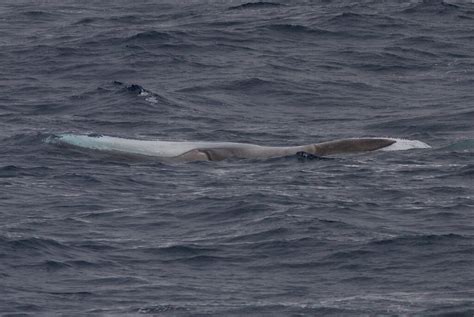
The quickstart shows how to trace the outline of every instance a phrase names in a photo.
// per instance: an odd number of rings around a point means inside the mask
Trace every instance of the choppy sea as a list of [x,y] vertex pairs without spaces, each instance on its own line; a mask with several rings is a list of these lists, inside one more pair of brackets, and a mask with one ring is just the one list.
[[[436,316],[473,316],[474,310],[474,6],[472,1],[295,0],[250,2],[233,0],[139,1],[3,0],[0,4],[0,313],[4,316]],[[44,140],[60,133],[96,134],[139,139],[221,141],[276,145],[308,144],[341,138],[374,136],[412,139],[428,143],[433,148],[335,157],[331,160],[302,161],[295,158],[166,164],[153,160],[121,158],[109,154],[57,146]]]

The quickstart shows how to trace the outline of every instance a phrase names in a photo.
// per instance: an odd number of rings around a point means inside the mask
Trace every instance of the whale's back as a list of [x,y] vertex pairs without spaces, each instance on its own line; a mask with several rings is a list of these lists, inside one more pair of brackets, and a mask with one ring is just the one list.
[[62,134],[57,136],[57,142],[75,146],[82,148],[97,150],[149,156],[169,158],[178,156],[197,148],[203,149],[214,148],[234,148],[242,146],[250,146],[242,143],[224,142],[205,142],[201,141],[193,142],[186,141],[180,142],[153,140],[144,140],[130,139],[107,136],[96,136],[67,134]]
[[178,142],[154,140],[140,140],[106,136],[79,135],[73,134],[61,134],[49,139],[53,142],[87,149],[119,153],[130,155],[140,155],[180,161],[209,160],[220,160],[229,158],[265,159],[273,157],[280,157],[294,155],[301,151],[323,156],[330,155],[357,153],[379,150],[394,151],[415,148],[428,148],[428,145],[420,141],[389,138],[358,138],[344,139],[314,144],[295,146],[262,146],[253,144],[226,142],[182,141]]

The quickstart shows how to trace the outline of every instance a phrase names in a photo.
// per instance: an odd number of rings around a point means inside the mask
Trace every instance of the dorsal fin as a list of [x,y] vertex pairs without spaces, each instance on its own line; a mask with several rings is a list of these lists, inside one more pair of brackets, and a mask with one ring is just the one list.
[[219,161],[230,158],[234,157],[238,157],[235,152],[232,148],[196,148],[176,157],[176,159],[183,161]]

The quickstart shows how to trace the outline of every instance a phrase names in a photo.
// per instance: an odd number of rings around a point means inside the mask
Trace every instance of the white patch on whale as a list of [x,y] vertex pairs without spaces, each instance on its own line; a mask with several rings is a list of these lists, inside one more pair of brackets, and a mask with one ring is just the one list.
[[386,147],[379,149],[379,151],[401,151],[413,149],[423,149],[430,148],[432,147],[422,141],[416,140],[411,140],[395,138],[386,138],[388,139],[396,141],[395,143]]
[[194,142],[188,141],[178,141],[142,140],[121,138],[108,136],[95,136],[68,134],[59,134],[56,139],[51,139],[49,141],[69,144],[75,146],[84,148],[97,150],[122,152],[149,156],[166,157],[175,157],[197,148],[210,148],[242,145],[244,143],[222,142],[212,142],[198,141]]

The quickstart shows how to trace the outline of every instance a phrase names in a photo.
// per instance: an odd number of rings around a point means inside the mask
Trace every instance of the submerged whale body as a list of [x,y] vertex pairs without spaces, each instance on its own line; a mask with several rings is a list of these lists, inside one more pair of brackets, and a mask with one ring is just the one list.
[[388,138],[357,138],[343,139],[320,143],[295,146],[262,146],[253,144],[226,142],[191,142],[185,141],[179,142],[152,140],[141,140],[120,138],[116,137],[68,134],[60,134],[48,141],[87,149],[135,155],[150,156],[166,161],[184,162],[197,161],[218,161],[230,158],[247,159],[266,159],[296,155],[300,153],[321,157],[331,155],[357,153],[379,150],[402,150],[414,148],[429,148],[427,144],[419,141]]

